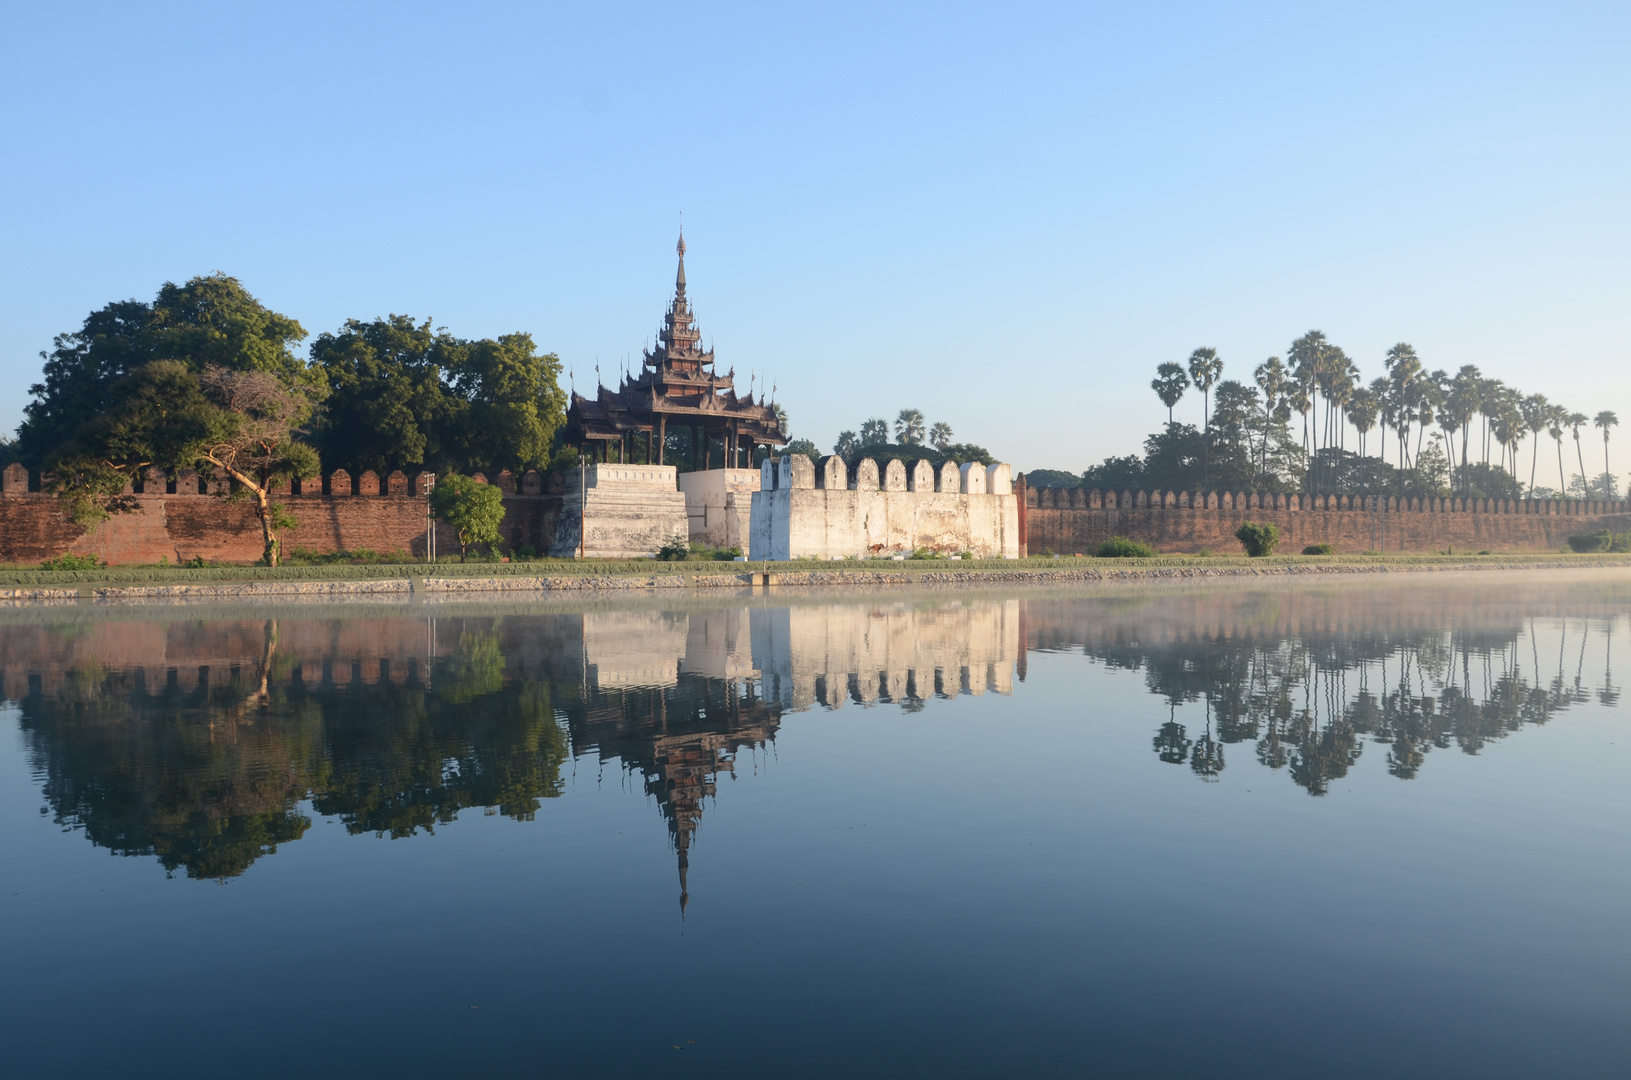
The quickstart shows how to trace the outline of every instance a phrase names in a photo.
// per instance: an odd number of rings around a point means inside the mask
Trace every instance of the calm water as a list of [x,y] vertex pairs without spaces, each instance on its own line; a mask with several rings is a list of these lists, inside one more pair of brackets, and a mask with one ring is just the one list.
[[1497,575],[1331,585],[697,598],[244,608],[72,606],[0,612],[0,1059],[11,1076],[1030,1076],[1625,1076],[1631,1057],[1631,736],[1618,679],[1631,670],[1631,578]]

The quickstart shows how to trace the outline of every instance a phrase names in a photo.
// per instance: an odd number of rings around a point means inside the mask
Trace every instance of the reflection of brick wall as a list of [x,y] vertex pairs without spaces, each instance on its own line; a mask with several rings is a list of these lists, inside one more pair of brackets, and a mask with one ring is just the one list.
[[1340,552],[1384,551],[1555,551],[1565,546],[1568,536],[1608,528],[1618,531],[1631,530],[1631,502],[1552,500],[1372,499],[1368,505],[1358,497],[1155,492],[1103,493],[1096,491],[1027,488],[1025,492],[1024,534],[1029,553],[1092,554],[1103,540],[1118,535],[1147,543],[1163,552],[1193,553],[1205,549],[1221,554],[1240,552],[1234,533],[1243,521],[1272,522],[1282,529],[1281,552],[1294,553],[1309,544],[1330,543]]
[[[0,497],[0,563],[37,563],[66,552],[98,555],[113,564],[157,563],[162,557],[175,564],[197,557],[228,563],[251,563],[262,557],[262,537],[252,503],[196,494],[162,494],[162,477],[143,485],[153,493],[134,495],[139,507],[135,512],[116,514],[88,533],[66,520],[55,497],[26,490],[26,474],[20,484],[8,473]],[[299,524],[281,534],[286,549],[300,547],[325,553],[343,550],[405,551],[415,556],[424,554],[426,519],[424,498],[407,493],[408,480],[397,472],[383,485],[371,471],[360,477],[360,494],[323,494],[315,481],[302,486],[308,491],[278,497]],[[522,489],[532,493],[505,496],[507,514],[500,530],[506,551],[530,544],[542,553],[553,539],[561,497],[530,472]],[[442,524],[437,531],[438,555],[457,554],[457,538]],[[350,491],[352,479],[338,471],[330,480],[332,491]],[[514,489],[514,481],[505,472],[499,482]]]

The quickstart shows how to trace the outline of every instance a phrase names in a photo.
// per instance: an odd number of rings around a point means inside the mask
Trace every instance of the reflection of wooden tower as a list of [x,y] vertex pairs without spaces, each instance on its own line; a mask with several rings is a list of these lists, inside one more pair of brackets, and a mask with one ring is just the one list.
[[781,707],[757,700],[752,682],[713,679],[682,673],[676,685],[588,692],[588,698],[566,708],[575,753],[595,751],[601,761],[618,758],[626,769],[642,774],[644,791],[656,799],[677,854],[682,917],[687,906],[689,851],[700,823],[705,800],[716,795],[719,773],[734,773],[735,757],[742,748],[761,748],[773,740],[780,723]]

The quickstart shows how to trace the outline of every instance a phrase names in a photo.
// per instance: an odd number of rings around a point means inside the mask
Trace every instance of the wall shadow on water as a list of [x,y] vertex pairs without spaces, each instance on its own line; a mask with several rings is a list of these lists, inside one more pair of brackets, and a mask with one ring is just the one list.
[[151,858],[193,879],[228,880],[308,832],[311,812],[337,818],[350,833],[402,839],[450,822],[468,807],[529,821],[563,790],[563,768],[577,755],[625,768],[660,812],[676,855],[683,912],[690,859],[707,802],[740,753],[771,745],[788,712],[887,705],[931,715],[934,701],[959,695],[1012,694],[1021,708],[1033,656],[1074,653],[1105,669],[1140,674],[1151,697],[1150,746],[1157,758],[1209,782],[1243,761],[1281,773],[1313,795],[1323,795],[1373,746],[1394,778],[1418,778],[1436,750],[1469,752],[1586,701],[1617,702],[1609,650],[1619,616],[1631,609],[1631,589],[1617,581],[1560,579],[1541,582],[1119,589],[1010,593],[955,592],[581,604],[390,605],[340,612],[290,606],[265,619],[223,609],[13,610],[0,619],[0,695],[13,701],[53,820],[112,852]]

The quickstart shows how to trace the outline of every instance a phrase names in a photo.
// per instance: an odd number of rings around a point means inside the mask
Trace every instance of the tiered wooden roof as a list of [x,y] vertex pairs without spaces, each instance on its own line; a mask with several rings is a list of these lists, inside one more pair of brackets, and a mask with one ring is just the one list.
[[645,350],[643,367],[635,377],[624,376],[616,390],[600,386],[592,399],[573,392],[568,412],[567,442],[581,444],[619,442],[620,447],[631,433],[645,433],[655,439],[657,464],[662,462],[662,448],[669,424],[698,428],[707,440],[722,439],[727,447],[750,450],[755,445],[780,445],[786,441],[771,405],[754,400],[752,393],[739,397],[734,388],[734,368],[723,376],[714,372],[714,351],[700,346],[701,336],[687,295],[684,265],[685,243],[682,233],[677,246],[679,259],[675,293],[653,349]]

